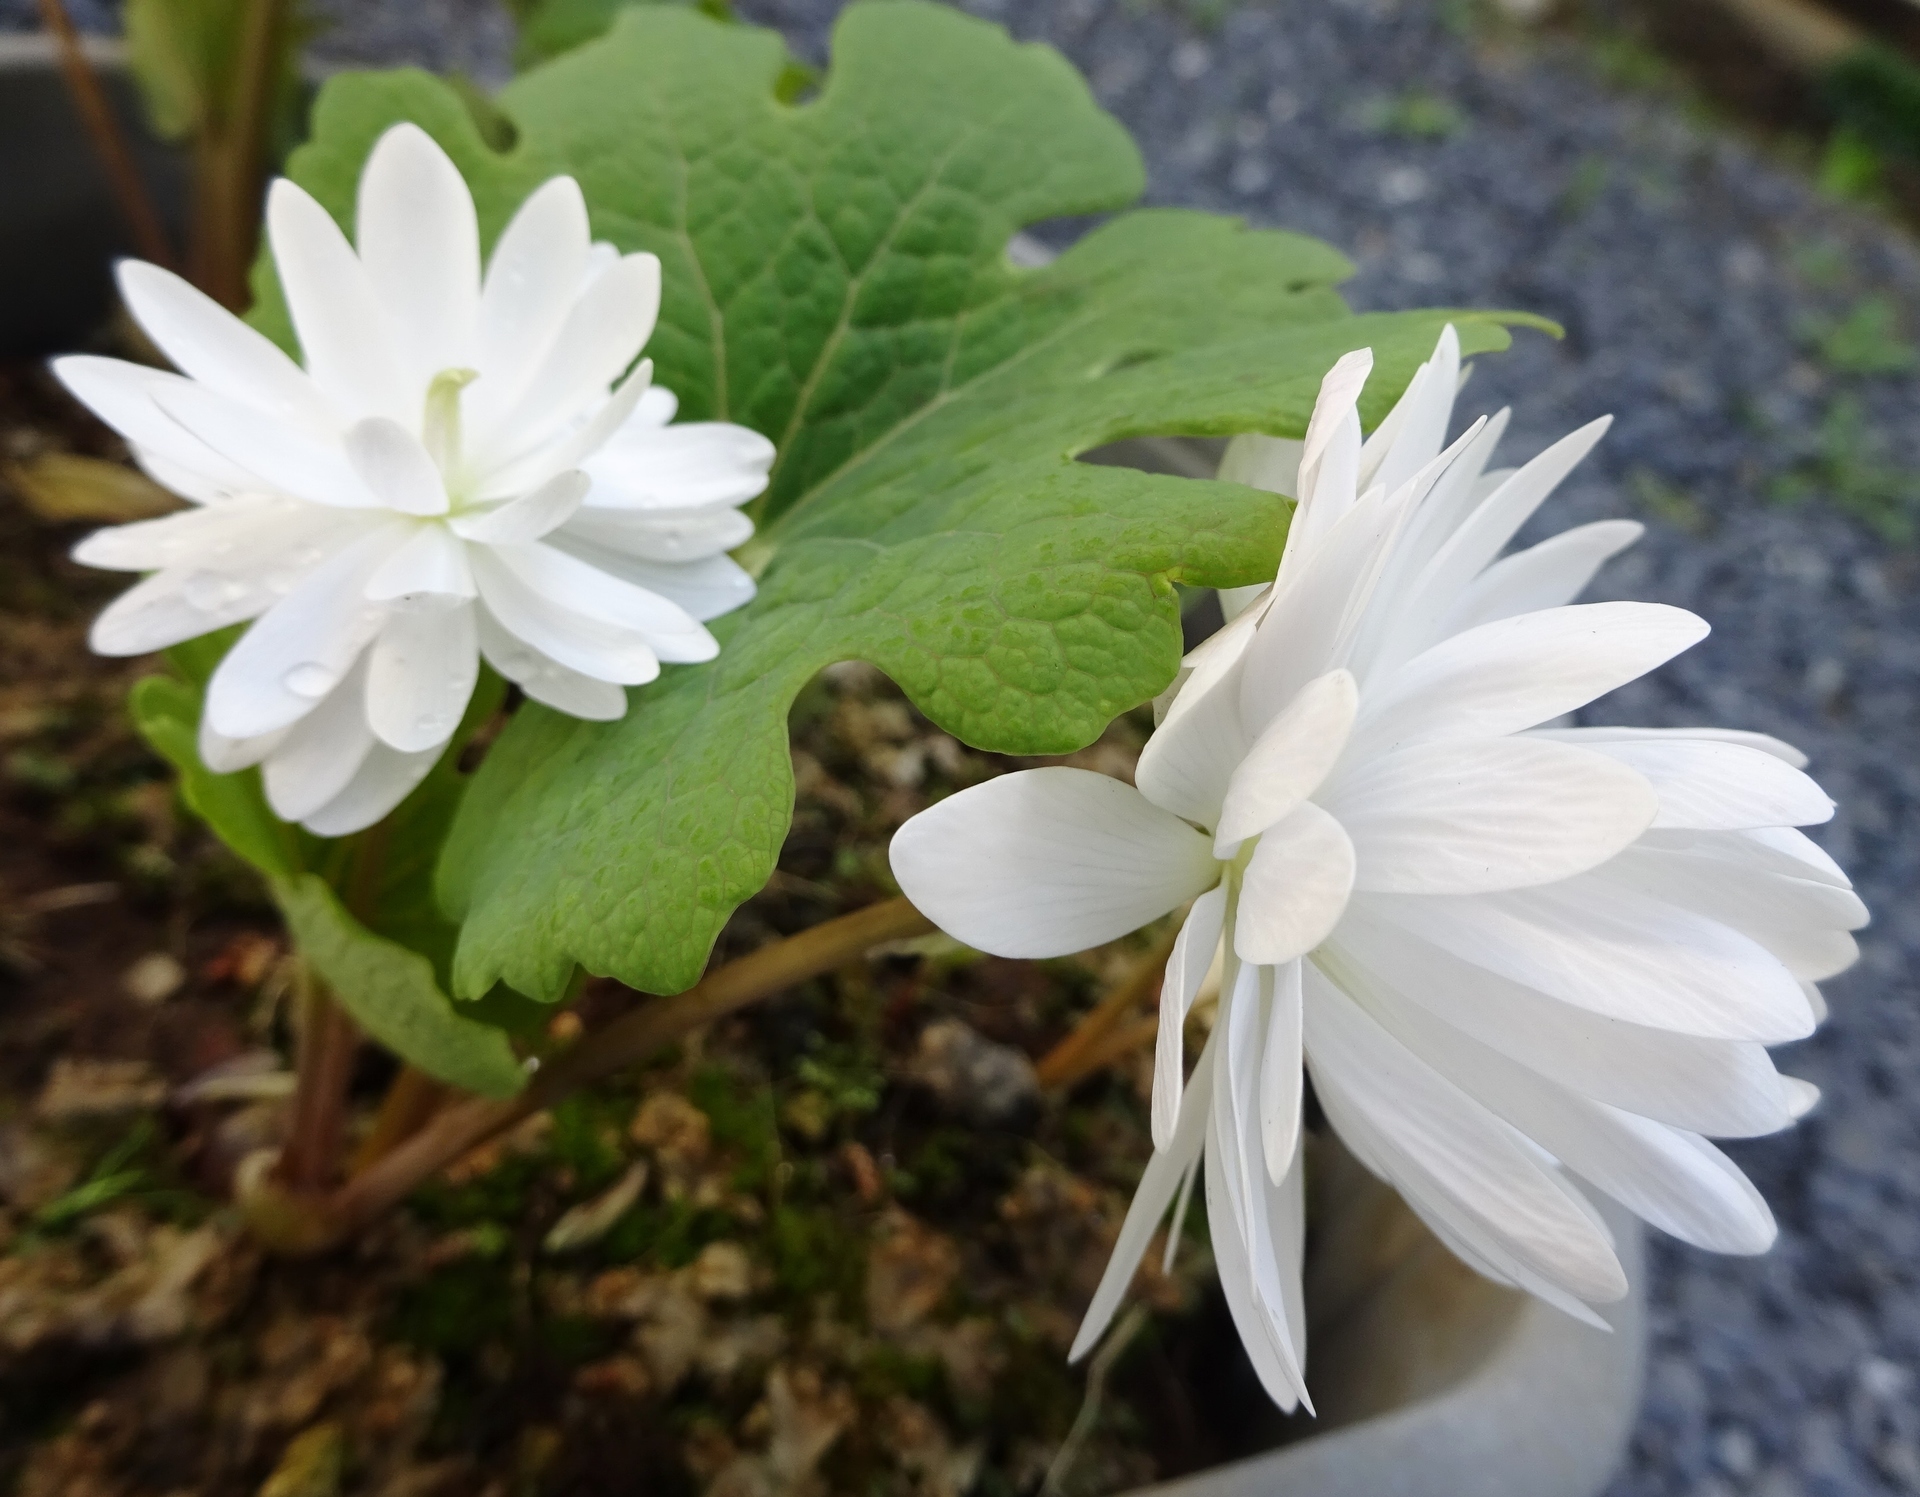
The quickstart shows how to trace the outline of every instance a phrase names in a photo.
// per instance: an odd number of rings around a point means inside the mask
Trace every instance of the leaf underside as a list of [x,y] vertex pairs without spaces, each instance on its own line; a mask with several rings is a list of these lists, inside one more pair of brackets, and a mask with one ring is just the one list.
[[[180,772],[182,797],[227,845],[261,874],[286,919],[296,947],[363,1029],[400,1056],[439,1079],[491,1096],[511,1095],[525,1076],[509,1040],[500,1030],[459,1012],[443,990],[455,932],[432,905],[430,868],[418,860],[439,846],[464,784],[453,763],[442,760],[384,833],[396,852],[381,859],[378,877],[367,893],[365,924],[348,912],[313,866],[338,859],[341,850],[277,819],[267,804],[258,770],[215,775],[199,759],[196,728],[202,709],[201,688],[220,646],[199,641],[171,653],[186,681],[155,675],[136,683],[130,705],[138,731]],[[501,693],[496,679],[476,693],[475,716],[496,711]]]
[[[796,107],[775,98],[786,55],[777,36],[664,7],[627,11],[607,37],[520,78],[497,101],[519,132],[512,152],[489,151],[454,92],[422,72],[346,76],[328,85],[289,172],[350,226],[355,182],[373,140],[403,118],[432,132],[468,177],[489,240],[533,186],[562,171],[582,182],[598,238],[661,256],[666,298],[648,353],[686,418],[735,420],[769,435],[780,451],[753,548],[767,559],[757,600],[714,627],[725,648],[714,665],[668,668],[616,724],[586,724],[528,705],[494,746],[464,801],[441,862],[441,900],[463,922],[453,980],[468,995],[502,981],[539,998],[559,997],[577,963],[647,991],[675,992],[696,981],[722,924],[771,875],[792,811],[787,709],[822,666],[858,657],[884,669],[934,722],[973,746],[1025,755],[1072,752],[1171,680],[1181,648],[1175,582],[1228,587],[1271,577],[1285,533],[1286,501],[1247,488],[1077,463],[1079,453],[1131,435],[1301,434],[1322,374],[1342,352],[1371,345],[1377,361],[1362,415],[1378,420],[1451,319],[1468,353],[1505,347],[1507,317],[1464,311],[1353,317],[1332,288],[1351,268],[1324,244],[1199,213],[1144,210],[1110,221],[1041,271],[1011,267],[1004,248],[1017,229],[1045,219],[1126,208],[1143,188],[1137,151],[1059,55],[920,0],[871,0],[843,11],[822,92]],[[277,289],[262,266],[260,325],[289,340]]]

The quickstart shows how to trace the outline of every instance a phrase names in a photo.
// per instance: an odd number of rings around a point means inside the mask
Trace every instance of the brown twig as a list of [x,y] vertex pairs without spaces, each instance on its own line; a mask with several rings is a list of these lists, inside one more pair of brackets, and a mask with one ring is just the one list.
[[636,1064],[683,1035],[808,978],[828,972],[878,944],[929,932],[933,925],[901,897],[831,920],[720,967],[687,992],[646,1002],[596,1034],[589,1034],[537,1073],[522,1093],[503,1102],[475,1099],[444,1109],[417,1133],[348,1182],[321,1206],[321,1219],[284,1220],[276,1213],[290,1204],[284,1201],[267,1203],[259,1216],[278,1222],[284,1249],[309,1252],[336,1244],[399,1203],[419,1185],[474,1148],[583,1087]]
[[86,54],[62,0],[38,0],[45,26],[55,39],[66,82],[135,239],[139,253],[152,262],[171,268],[176,262],[162,221],[135,163],[119,121]]
[[1141,957],[1130,973],[1077,1022],[1072,1030],[1037,1063],[1036,1077],[1043,1088],[1066,1091],[1125,1051],[1113,1051],[1107,1040],[1158,988],[1178,933],[1177,926]]

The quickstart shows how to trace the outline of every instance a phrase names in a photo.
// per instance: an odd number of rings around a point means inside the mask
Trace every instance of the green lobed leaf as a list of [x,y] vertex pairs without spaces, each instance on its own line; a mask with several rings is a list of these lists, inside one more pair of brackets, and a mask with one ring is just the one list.
[[303,839],[298,830],[279,820],[268,807],[257,769],[222,775],[208,770],[199,757],[197,739],[202,695],[198,688],[168,677],[152,676],[135,683],[129,704],[138,732],[179,773],[181,793],[188,805],[234,853],[269,878],[294,876],[304,869]]
[[369,931],[349,914],[323,879],[312,874],[273,880],[274,893],[299,949],[359,1026],[380,1043],[436,1078],[490,1097],[510,1096],[521,1088],[525,1074],[505,1036],[499,1030],[460,1015],[436,981],[429,958]]
[[[648,353],[687,418],[739,420],[771,436],[781,451],[750,552],[764,568],[756,602],[715,626],[725,649],[714,665],[669,669],[616,724],[584,724],[529,706],[495,745],[461,808],[440,867],[442,899],[464,919],[455,969],[459,992],[482,992],[498,981],[553,999],[578,964],[657,992],[694,982],[722,923],[770,874],[792,812],[787,707],[819,668],[850,657],[874,661],[941,727],[982,748],[1032,754],[1071,752],[1170,680],[1181,651],[1175,583],[1228,587],[1272,575],[1289,506],[1256,490],[1077,463],[1079,453],[1128,436],[1302,431],[1322,374],[1342,352],[1371,345],[1377,360],[1362,416],[1377,421],[1452,319],[1468,352],[1504,347],[1508,317],[1438,311],[1354,318],[1333,289],[1350,267],[1317,241],[1190,212],[1137,212],[1108,223],[1042,271],[1015,268],[1004,250],[1024,224],[1126,207],[1143,186],[1137,152],[1059,55],[939,6],[874,0],[843,11],[822,92],[798,108],[777,97],[785,50],[776,36],[661,7],[626,10],[606,37],[519,79],[497,101],[518,129],[512,152],[489,152],[451,91],[420,73],[340,78],[322,92],[313,139],[289,169],[346,224],[366,151],[388,125],[409,118],[433,132],[469,177],[487,238],[540,179],[564,170],[581,180],[599,237],[662,257],[666,298]],[[287,338],[264,266],[262,325]]]

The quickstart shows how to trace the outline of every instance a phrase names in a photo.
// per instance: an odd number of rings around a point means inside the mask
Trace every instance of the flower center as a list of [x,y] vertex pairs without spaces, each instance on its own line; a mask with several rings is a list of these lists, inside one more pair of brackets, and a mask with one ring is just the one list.
[[478,378],[478,371],[470,368],[448,368],[435,375],[429,384],[425,399],[422,426],[422,442],[441,473],[451,502],[457,508],[461,497],[455,488],[460,479],[461,431],[461,399],[464,388]]

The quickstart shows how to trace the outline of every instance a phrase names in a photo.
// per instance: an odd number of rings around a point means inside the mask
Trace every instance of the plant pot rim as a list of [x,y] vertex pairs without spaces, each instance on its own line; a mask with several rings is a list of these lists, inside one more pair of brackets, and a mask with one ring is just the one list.
[[1645,1228],[1636,1217],[1602,1197],[1593,1201],[1610,1228],[1630,1287],[1625,1299],[1600,1309],[1612,1332],[1592,1328],[1527,1295],[1496,1346],[1456,1383],[1383,1412],[1255,1456],[1121,1495],[1125,1497],[1481,1497],[1596,1497],[1616,1472],[1631,1436],[1643,1389],[1647,1332]]

